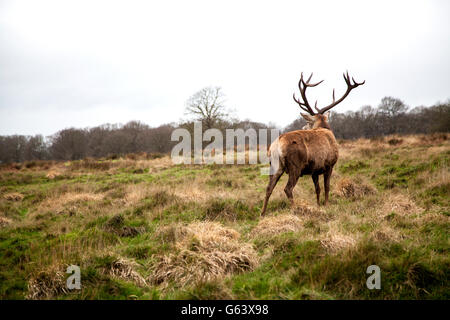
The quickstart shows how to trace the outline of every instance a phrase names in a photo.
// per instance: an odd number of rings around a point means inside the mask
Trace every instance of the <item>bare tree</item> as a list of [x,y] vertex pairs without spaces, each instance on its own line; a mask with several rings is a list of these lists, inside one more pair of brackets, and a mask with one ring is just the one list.
[[88,141],[87,140],[86,131],[81,129],[69,128],[60,131],[50,137],[51,144],[50,151],[53,159],[64,160],[76,160],[84,158],[86,155],[87,145]]
[[119,129],[113,131],[106,136],[102,143],[102,149],[101,154],[106,155],[116,155],[125,154],[130,152],[130,146],[133,142],[133,137],[128,133],[123,130]]
[[408,107],[399,99],[391,97],[383,97],[379,106],[379,111],[385,115],[392,117],[397,116],[400,114],[405,113],[408,109]]
[[220,87],[205,87],[190,97],[186,103],[186,107],[185,114],[193,116],[197,120],[202,121],[204,129],[209,129],[214,127],[218,122],[222,120],[228,115],[225,108],[224,103],[224,95],[222,92]]
[[149,126],[139,121],[130,121],[123,126],[120,130],[128,137],[128,142],[124,149],[125,152],[128,153],[140,152],[145,150],[145,144],[138,141],[138,137],[144,132],[150,129]]
[[28,138],[27,144],[26,144],[24,152],[24,156],[25,160],[30,160],[45,159],[47,156],[47,148],[46,144],[42,135],[36,135]]
[[87,154],[91,157],[99,157],[103,156],[103,147],[105,139],[110,135],[112,131],[116,128],[108,124],[107,124],[89,129],[87,136],[88,138],[88,150]]
[[175,143],[171,141],[171,134],[174,129],[173,125],[167,124],[169,125],[162,125],[156,128],[149,130],[149,135],[148,139],[151,147],[149,151],[153,152],[157,152],[161,153],[170,152]]
[[17,135],[11,135],[13,136],[8,136],[0,138],[0,162],[19,162],[25,160],[25,150],[27,142],[27,138],[25,136]]

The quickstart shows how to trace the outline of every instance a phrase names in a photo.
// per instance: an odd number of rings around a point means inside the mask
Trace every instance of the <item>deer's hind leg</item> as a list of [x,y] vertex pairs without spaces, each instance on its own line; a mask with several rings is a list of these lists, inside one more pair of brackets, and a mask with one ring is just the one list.
[[324,178],[325,196],[325,205],[329,204],[328,203],[329,194],[330,186],[330,180],[333,169],[332,167],[328,169],[327,170],[324,174]]
[[315,187],[316,196],[317,200],[317,205],[320,206],[320,193],[321,191],[319,183],[319,175],[317,174],[312,174],[312,179],[314,183]]
[[279,180],[281,176],[284,172],[284,169],[280,167],[279,167],[277,171],[272,175],[270,175],[270,177],[268,185],[266,189],[266,194],[263,206],[261,213],[261,215],[264,215],[267,207],[268,201],[272,193],[274,188]]
[[293,194],[293,190],[300,176],[301,170],[297,170],[294,168],[290,168],[288,174],[289,172],[289,177],[288,182],[284,190],[286,195],[290,201],[292,207],[294,205]]

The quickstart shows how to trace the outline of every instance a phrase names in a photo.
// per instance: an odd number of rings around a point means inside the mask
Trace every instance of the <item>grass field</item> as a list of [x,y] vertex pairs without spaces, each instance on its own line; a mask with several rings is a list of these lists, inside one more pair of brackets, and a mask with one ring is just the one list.
[[[34,162],[2,166],[0,170],[0,298],[7,299],[415,299],[450,299],[449,286],[450,136],[443,134],[427,136],[387,137],[373,140],[339,141],[340,158],[333,172],[329,207],[316,206],[312,180],[309,176],[301,177],[294,191],[295,206],[291,208],[283,192],[288,177],[284,175],[272,195],[266,217],[259,217],[268,177],[260,174],[261,165],[173,165],[168,156],[151,158],[137,155],[113,160],[85,160],[69,162]],[[77,264],[81,269],[81,290],[67,290],[66,285],[66,267]],[[374,264],[381,268],[381,290],[370,290],[366,287],[367,267]]]

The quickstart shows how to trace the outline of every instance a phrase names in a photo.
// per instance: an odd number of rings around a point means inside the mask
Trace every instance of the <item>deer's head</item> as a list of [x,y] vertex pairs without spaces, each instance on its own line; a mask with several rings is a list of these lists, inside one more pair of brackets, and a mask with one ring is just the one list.
[[305,81],[303,78],[303,72],[301,75],[298,85],[300,92],[302,100],[296,98],[294,93],[293,97],[294,101],[298,104],[303,111],[307,112],[307,114],[301,113],[303,117],[308,123],[301,129],[314,129],[320,127],[330,129],[328,122],[330,112],[329,110],[344,100],[350,92],[353,89],[366,82],[357,83],[352,76],[351,81],[352,79],[353,83],[350,81],[350,77],[346,71],[343,75],[345,81],[347,85],[347,89],[343,96],[336,101],[335,98],[335,91],[333,88],[333,95],[332,93],[333,100],[331,104],[323,108],[319,109],[317,106],[317,99],[314,106],[317,112],[314,111],[309,104],[306,95],[306,89],[309,87],[314,87],[325,81],[323,80],[316,83],[310,83],[313,74],[311,73],[310,77]]
[[322,114],[324,115],[320,114],[313,115],[301,113],[302,117],[306,120],[307,124],[301,128],[304,130],[314,129],[320,127],[330,129],[328,122],[330,111],[329,111]]

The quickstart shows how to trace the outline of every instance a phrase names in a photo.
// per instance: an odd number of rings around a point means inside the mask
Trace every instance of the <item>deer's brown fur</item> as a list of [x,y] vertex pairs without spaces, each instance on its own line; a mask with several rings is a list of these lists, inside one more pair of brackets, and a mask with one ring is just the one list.
[[306,130],[297,130],[280,135],[271,145],[268,151],[268,155],[270,159],[271,168],[269,184],[266,189],[266,195],[261,214],[265,213],[269,199],[274,188],[282,174],[286,172],[289,176],[288,182],[284,190],[286,195],[293,205],[293,196],[292,192],[299,178],[304,175],[311,175],[315,186],[317,204],[320,205],[320,194],[319,175],[323,174],[324,178],[325,196],[325,206],[328,202],[328,198],[330,186],[330,179],[333,168],[337,161],[339,156],[338,147],[335,137],[328,123],[329,110],[344,99],[352,89],[364,83],[358,83],[353,80],[353,85],[350,81],[348,74],[343,76],[348,86],[348,88],[343,97],[336,102],[333,90],[333,103],[322,109],[317,109],[317,102],[315,106],[318,113],[314,113],[306,98],[305,92],[307,87],[313,87],[321,83],[311,84],[309,82],[312,76],[305,82],[302,75],[299,82],[299,86],[303,101],[294,98],[301,108],[310,114],[301,114],[307,121]]
[[[318,176],[324,174],[325,198],[325,204],[327,204],[329,191],[330,179],[333,168],[338,159],[338,147],[333,132],[327,128],[328,123],[326,122],[313,129],[309,130],[297,130],[279,136],[270,147],[268,154],[271,160],[271,168],[274,172],[270,177],[269,185],[267,186],[265,199],[262,213],[264,214],[270,196],[281,175],[285,172],[289,175],[289,180],[284,190],[291,203],[293,203],[293,196],[292,192],[299,178],[304,175],[311,175],[314,181],[318,205],[320,198],[320,189]],[[278,157],[278,168],[273,164],[277,159]]]

